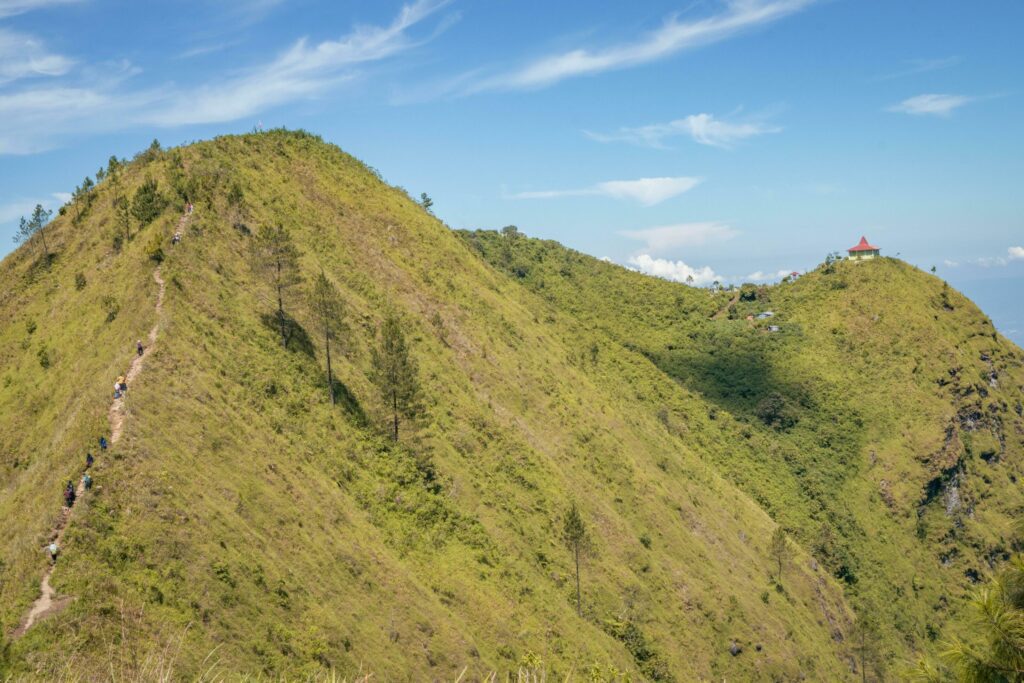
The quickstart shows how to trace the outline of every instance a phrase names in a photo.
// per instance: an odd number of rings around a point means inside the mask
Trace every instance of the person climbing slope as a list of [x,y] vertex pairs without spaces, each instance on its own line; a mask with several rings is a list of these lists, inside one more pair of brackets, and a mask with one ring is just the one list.
[[136,346],[137,354],[137,355],[141,357],[144,353],[144,347],[141,340],[137,340]]
[[73,483],[69,480],[66,485],[64,491],[64,498],[66,507],[71,508],[74,504],[76,496],[75,489]]
[[56,542],[49,543],[47,550],[50,557],[51,563],[56,563],[59,552],[59,548]]
[[89,473],[85,473],[82,478],[83,489],[86,491],[90,490],[92,485],[92,478]]
[[85,469],[89,469],[93,465],[94,461],[94,457],[91,453],[87,453],[85,461]]

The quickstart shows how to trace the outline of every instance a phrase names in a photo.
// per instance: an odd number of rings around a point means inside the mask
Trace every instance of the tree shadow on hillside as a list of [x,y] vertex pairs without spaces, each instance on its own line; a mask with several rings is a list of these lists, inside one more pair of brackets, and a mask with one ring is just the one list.
[[29,282],[34,283],[37,279],[50,271],[57,260],[58,254],[49,252],[44,255],[38,255],[31,261],[26,271],[26,276]]
[[357,398],[346,385],[335,377],[333,383],[334,393],[338,406],[345,410],[355,421],[359,426],[364,427],[368,424],[367,417]]
[[717,405],[735,415],[761,420],[768,424],[773,422],[762,414],[764,407],[781,397],[794,414],[813,404],[806,388],[788,378],[774,366],[763,350],[754,346],[725,345],[711,344],[708,352],[694,353],[684,350],[667,350],[649,357],[662,371]]
[[[310,358],[315,358],[316,349],[308,333],[297,321],[285,315],[284,325],[287,342],[286,347],[289,351],[298,352],[303,354]],[[262,324],[279,339],[281,338],[281,324],[276,313],[265,313],[260,316]]]

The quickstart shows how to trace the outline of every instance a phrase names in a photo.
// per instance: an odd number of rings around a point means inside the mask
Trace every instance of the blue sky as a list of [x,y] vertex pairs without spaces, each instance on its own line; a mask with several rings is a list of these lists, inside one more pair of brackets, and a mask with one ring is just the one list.
[[0,255],[11,249],[16,220],[38,202],[54,206],[110,155],[129,156],[157,137],[167,146],[262,125],[311,129],[382,171],[388,181],[432,196],[437,214],[455,228],[517,226],[530,235],[557,240],[585,252],[680,280],[739,282],[812,267],[831,251],[846,249],[865,234],[884,251],[930,269],[977,300],[1006,334],[1024,343],[1024,198],[1024,101],[1022,97],[1024,3],[1014,0],[685,0],[632,3],[438,0],[357,2],[309,0],[243,0],[136,2],[128,0],[0,0]]

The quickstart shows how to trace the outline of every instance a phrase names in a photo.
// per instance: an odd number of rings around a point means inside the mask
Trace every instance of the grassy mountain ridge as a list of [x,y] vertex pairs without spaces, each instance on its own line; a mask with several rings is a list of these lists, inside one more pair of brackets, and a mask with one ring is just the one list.
[[[276,131],[217,140],[144,156],[124,168],[121,182],[129,194],[151,177],[171,203],[132,239],[114,247],[118,226],[109,179],[100,184],[86,214],[74,222],[75,206],[50,227],[53,256],[34,265],[33,241],[0,265],[0,353],[5,358],[0,413],[0,535],[0,619],[4,640],[0,672],[53,676],[72,663],[84,676],[103,675],[113,666],[137,671],[149,658],[167,656],[181,677],[208,669],[308,676],[328,670],[416,680],[540,667],[552,675],[591,674],[611,681],[620,671],[651,679],[847,677],[849,610],[839,584],[798,548],[777,585],[767,543],[775,524],[756,500],[721,475],[709,453],[728,449],[741,425],[711,415],[706,398],[666,376],[644,353],[558,307],[487,264],[456,235],[357,160],[307,134]],[[52,582],[73,603],[14,642],[8,637],[38,591],[46,532],[57,509],[60,489],[104,427],[110,384],[154,319],[151,252],[160,246],[167,289],[159,340],[130,396],[126,437],[96,465],[96,490],[77,505]],[[308,309],[299,293],[285,303],[296,333],[287,349],[280,348],[269,293],[246,263],[253,230],[280,222],[293,234],[307,278],[322,270],[343,292],[349,329],[335,367],[344,401],[332,408],[323,385],[323,358]],[[386,411],[369,379],[377,327],[388,309],[403,317],[419,365],[427,412],[397,445],[385,438]],[[561,519],[571,501],[578,503],[594,538],[595,552],[583,562],[584,617],[576,617],[571,558],[559,539]],[[182,204],[178,189],[197,204],[180,245],[168,244]],[[245,199],[228,201],[236,184]]]
[[[709,449],[706,457],[790,530],[846,587],[847,597],[863,612],[883,614],[891,653],[925,649],[957,631],[956,619],[973,584],[985,577],[1016,547],[1011,521],[1021,513],[1022,397],[1022,351],[994,331],[990,321],[969,301],[937,279],[892,258],[863,263],[840,262],[771,288],[746,285],[738,292],[711,292],[660,281],[511,231],[461,233],[483,257],[553,304],[646,356],[652,363],[738,424],[740,435],[727,450]],[[766,311],[775,314],[769,319],[746,319]]]

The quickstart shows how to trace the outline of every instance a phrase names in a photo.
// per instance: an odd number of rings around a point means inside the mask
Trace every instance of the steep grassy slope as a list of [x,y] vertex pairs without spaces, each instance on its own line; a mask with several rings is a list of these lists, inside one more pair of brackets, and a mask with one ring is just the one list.
[[[473,677],[538,664],[551,675],[627,672],[654,680],[717,678],[841,679],[850,675],[843,638],[850,616],[839,585],[799,549],[777,585],[766,550],[774,522],[747,494],[718,475],[707,456],[730,448],[736,428],[710,416],[704,399],[671,381],[643,356],[560,311],[479,259],[457,236],[354,159],[306,134],[273,132],[218,140],[141,158],[126,169],[123,181],[130,191],[148,176],[189,192],[198,206],[180,245],[167,244],[179,210],[173,205],[117,253],[110,244],[116,224],[108,181],[101,184],[89,213],[75,226],[67,214],[52,225],[55,260],[33,267],[29,243],[0,266],[0,353],[3,357],[0,422],[3,497],[0,501],[0,621],[5,639],[0,672],[54,674],[72,663],[88,677],[168,659],[181,677],[208,669],[312,675],[328,669],[402,679]],[[166,292],[160,338],[132,392],[126,436],[96,467],[97,490],[78,505],[52,582],[72,604],[13,642],[8,637],[35,596],[45,560],[41,549],[59,502],[59,489],[103,427],[110,382],[130,357],[132,342],[154,323],[152,264],[144,252],[155,238],[163,243]],[[307,276],[323,270],[344,293],[349,327],[344,356],[334,362],[345,400],[332,408],[323,385],[322,355],[307,308],[298,297],[286,303],[298,330],[287,351],[276,336],[268,293],[245,263],[252,229],[279,222],[292,230]],[[409,328],[424,387],[426,413],[397,446],[383,436],[386,413],[368,379],[376,328],[388,309],[398,311]],[[594,537],[594,552],[583,563],[584,614],[576,617],[571,559],[557,536],[569,501],[577,501]],[[245,192],[242,209],[229,205],[227,195],[236,182]],[[102,297],[117,297],[120,311],[108,324]],[[50,367],[41,367],[38,348],[50,349]],[[88,284],[77,291],[73,276],[81,270]]]
[[[703,451],[724,475],[751,495],[845,584],[847,594],[862,612],[884,614],[889,652],[899,657],[931,645],[961,608],[970,587],[1007,557],[1014,543],[1011,521],[1024,507],[1019,481],[1024,472],[1024,424],[1022,418],[1023,352],[995,332],[990,322],[974,305],[936,279],[892,258],[864,263],[842,262],[772,288],[745,286],[741,292],[713,293],[646,277],[545,242],[493,231],[462,234],[485,258],[555,305],[645,355],[669,376],[706,399],[722,421],[735,421],[740,435],[726,448]],[[770,310],[772,319],[746,318]]]

